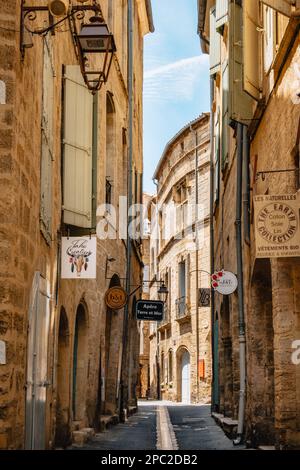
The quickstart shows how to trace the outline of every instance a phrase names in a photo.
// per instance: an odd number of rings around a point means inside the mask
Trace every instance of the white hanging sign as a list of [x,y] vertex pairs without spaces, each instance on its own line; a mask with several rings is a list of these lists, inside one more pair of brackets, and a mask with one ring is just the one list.
[[97,240],[96,236],[88,237],[62,237],[61,267],[61,279],[96,279],[96,262]]
[[212,275],[212,285],[213,289],[223,295],[229,295],[235,292],[238,286],[238,281],[236,275],[231,272],[223,270],[216,272]]

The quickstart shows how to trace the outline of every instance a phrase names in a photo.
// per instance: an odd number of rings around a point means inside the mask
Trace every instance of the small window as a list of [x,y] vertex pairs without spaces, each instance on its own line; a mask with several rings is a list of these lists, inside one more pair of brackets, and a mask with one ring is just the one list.
[[185,149],[185,144],[183,140],[180,144],[181,150],[182,154],[183,153]]
[[106,177],[106,191],[105,202],[107,205],[111,205],[112,203],[112,185],[110,181]]

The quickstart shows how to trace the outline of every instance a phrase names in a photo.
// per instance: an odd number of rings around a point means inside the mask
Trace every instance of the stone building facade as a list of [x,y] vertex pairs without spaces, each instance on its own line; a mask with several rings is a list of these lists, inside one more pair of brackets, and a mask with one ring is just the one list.
[[[245,0],[241,1],[207,0],[199,2],[199,30],[203,51],[210,54],[212,133],[213,146],[211,160],[215,184],[211,194],[212,202],[211,208],[213,239],[213,269],[224,268],[238,274],[239,290],[230,296],[215,295],[213,305],[214,331],[213,386],[214,408],[219,414],[231,419],[234,426],[238,425],[241,436],[250,446],[271,445],[278,449],[300,448],[299,364],[293,358],[296,343],[299,338],[299,256],[269,255],[275,233],[266,241],[268,246],[263,257],[258,254],[257,247],[261,241],[258,218],[255,209],[256,199],[282,195],[287,202],[299,191],[299,155],[300,129],[299,34],[300,6],[299,2]],[[278,223],[278,205],[273,212],[277,218],[270,226],[275,230]],[[246,361],[241,354],[241,344],[246,341]],[[245,372],[245,384],[240,378],[241,367]],[[279,241],[280,248],[285,249],[284,244]]]
[[[152,397],[187,403],[206,403],[210,401],[211,374],[211,338],[209,296],[210,284],[209,221],[209,157],[210,151],[209,128],[209,114],[204,114],[183,128],[167,145],[156,169],[154,177],[157,181],[157,197],[153,200],[155,206],[151,228],[150,259],[151,263],[150,274],[150,296],[152,300],[158,298],[159,281],[164,281],[168,290],[163,321],[150,326],[150,388]],[[201,303],[200,290],[208,295],[205,300],[209,303]]]
[[[142,249],[143,257],[142,257],[144,266],[143,269],[143,278],[142,299],[149,300],[150,296],[150,246],[151,224],[152,194],[144,193],[143,196],[144,216],[143,227],[143,234]],[[150,331],[150,324],[146,321],[140,321],[140,342],[139,365],[139,374],[138,397],[144,399],[149,397],[150,377],[149,363],[150,343],[149,337]]]
[[[95,236],[97,224],[103,220],[95,209],[102,204],[110,203],[119,208],[119,196],[128,196],[127,180],[129,135],[128,56],[128,0],[103,0],[99,2],[104,18],[114,36],[117,51],[114,55],[108,81],[97,94],[92,95],[83,84],[69,28],[64,22],[53,35],[26,37],[27,44],[34,48],[26,48],[23,60],[20,51],[20,1],[0,0],[0,153],[1,185],[0,248],[1,270],[0,293],[0,448],[6,449],[66,447],[73,440],[81,441],[86,435],[84,429],[99,428],[102,415],[123,416],[136,406],[136,387],[138,375],[138,329],[133,312],[135,298],[130,298],[126,328],[123,310],[112,311],[105,306],[104,294],[110,286],[125,285],[127,252],[125,239],[97,239],[96,280],[65,280],[60,277],[61,236]],[[143,36],[153,29],[150,1],[137,0],[133,2],[134,85],[133,160],[131,169],[133,202],[141,202],[142,142]],[[130,285],[141,283],[142,265],[140,245],[132,240]],[[81,150],[90,156],[79,166]],[[35,24],[39,26],[48,18],[38,16]],[[38,5],[48,3],[31,0],[25,4]]]

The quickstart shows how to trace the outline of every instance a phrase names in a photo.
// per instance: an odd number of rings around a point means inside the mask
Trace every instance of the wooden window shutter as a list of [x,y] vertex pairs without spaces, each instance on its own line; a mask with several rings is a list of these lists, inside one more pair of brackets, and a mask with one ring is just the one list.
[[297,10],[298,9],[300,8],[300,0],[261,0],[264,4],[270,7],[280,13],[286,16],[290,17],[294,6]]
[[210,56],[209,54],[210,60],[210,75],[214,75],[220,68],[221,46],[221,38],[220,34],[216,31],[216,9],[215,7],[210,10]]
[[83,81],[79,66],[66,66],[64,80],[65,78],[64,115],[64,138],[63,142],[64,148],[63,206],[64,214],[63,219],[64,223],[83,228],[92,228],[93,224],[92,209],[92,187],[93,165],[92,157],[93,137],[93,96],[88,90]]
[[239,122],[246,125],[249,125],[253,116],[253,111],[255,102],[243,88],[243,70],[244,66],[243,61],[243,16],[242,7],[236,3],[230,3],[230,10],[229,35],[229,119]]
[[229,151],[228,146],[229,140],[228,136],[229,130],[229,67],[227,61],[222,64],[222,126],[221,143],[222,165],[222,169],[224,169],[228,161],[228,155]]
[[215,124],[215,141],[214,150],[215,154],[214,161],[214,202],[217,202],[219,199],[219,193],[220,171],[220,116],[218,112],[217,116],[217,120]]
[[42,108],[42,119],[41,126],[42,130],[41,135],[41,174],[40,205],[40,229],[48,243],[50,244],[51,240],[52,222],[52,172],[53,150],[53,120],[54,78],[54,71],[52,65],[52,52],[51,41],[46,38],[45,37],[43,45],[43,65]]
[[275,55],[275,42],[276,44],[275,35],[275,30],[274,23],[275,19],[274,15],[275,13],[273,9],[266,6],[265,5],[263,9],[264,27],[264,33],[263,37],[264,45],[264,72],[268,72],[273,62],[273,59]]
[[244,5],[243,12],[243,35],[244,40],[243,42],[244,46],[243,50],[244,56],[244,90],[252,97],[256,100],[259,100],[261,91],[261,49],[262,33],[257,29],[261,28],[260,19],[260,15],[259,0],[244,0],[243,5]]
[[221,32],[224,25],[224,24],[228,22],[228,8],[229,0],[216,0],[216,30]]

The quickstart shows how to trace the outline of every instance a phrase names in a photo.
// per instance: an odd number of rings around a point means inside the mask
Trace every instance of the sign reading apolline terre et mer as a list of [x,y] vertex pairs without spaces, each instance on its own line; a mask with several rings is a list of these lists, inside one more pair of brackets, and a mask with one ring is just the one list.
[[62,237],[61,266],[61,279],[96,279],[96,259],[97,241],[96,236],[88,236],[86,237]]
[[297,194],[291,194],[289,195],[262,195],[254,197],[255,236],[256,240],[256,258],[291,257],[300,256],[300,242],[299,219],[299,199]]
[[136,302],[136,316],[137,320],[152,321],[162,321],[163,319],[164,307],[164,302],[160,301],[140,300]]

